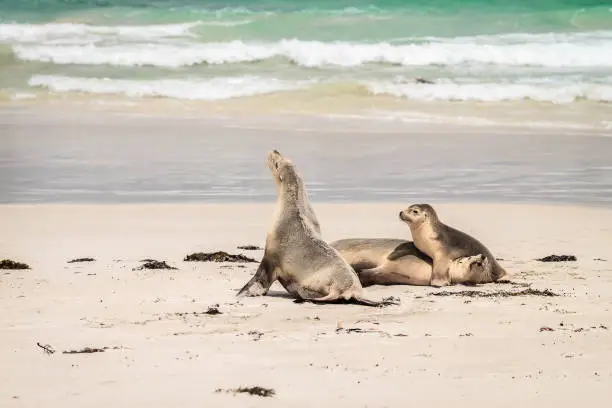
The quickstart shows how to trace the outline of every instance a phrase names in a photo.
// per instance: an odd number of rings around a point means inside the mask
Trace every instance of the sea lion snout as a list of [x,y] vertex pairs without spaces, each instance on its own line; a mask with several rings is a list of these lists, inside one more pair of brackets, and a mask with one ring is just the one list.
[[473,258],[473,265],[478,266],[482,266],[483,262],[484,261],[486,257],[482,254],[479,254],[474,257]]
[[272,170],[279,167],[278,166],[279,162],[282,158],[282,155],[275,149],[268,153],[267,160],[268,167]]

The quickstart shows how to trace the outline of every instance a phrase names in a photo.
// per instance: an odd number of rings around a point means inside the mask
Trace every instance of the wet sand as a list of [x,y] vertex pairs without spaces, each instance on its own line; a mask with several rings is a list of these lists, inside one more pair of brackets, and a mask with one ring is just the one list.
[[326,202],[385,201],[394,200],[446,202],[549,202],[611,206],[612,200],[611,132],[600,131],[515,127],[481,127],[308,117],[239,115],[220,117],[177,110],[171,114],[145,111],[115,112],[72,107],[64,110],[13,106],[0,111],[0,203],[36,203],[259,202],[273,201],[275,192],[264,163],[266,152],[276,147],[297,163],[305,177],[313,199]]

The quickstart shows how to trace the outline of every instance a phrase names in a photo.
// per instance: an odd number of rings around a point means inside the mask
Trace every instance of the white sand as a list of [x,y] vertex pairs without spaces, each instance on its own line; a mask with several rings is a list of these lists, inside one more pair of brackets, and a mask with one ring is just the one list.
[[[262,251],[236,251],[238,244],[263,244],[274,204],[219,205],[83,206],[74,205],[0,206],[0,257],[29,263],[32,270],[0,272],[0,405],[4,407],[195,407],[246,406],[309,407],[398,407],[410,404],[503,407],[530,406],[546,407],[607,406],[612,395],[612,209],[525,205],[448,204],[436,206],[444,221],[476,236],[495,253],[517,281],[565,295],[557,297],[524,296],[501,298],[436,297],[427,294],[462,290],[521,291],[522,286],[489,284],[478,288],[457,287],[441,289],[404,286],[367,288],[371,297],[398,296],[402,304],[381,309],[352,305],[294,304],[277,283],[268,297],[235,299],[235,291],[247,281],[258,264],[227,268],[223,264],[182,262],[183,257],[190,252],[219,250],[250,255],[259,261]],[[395,218],[398,211],[408,203],[335,205],[314,203],[326,240],[348,237],[409,237],[409,230]],[[277,390],[273,398],[213,392],[217,389],[256,385]],[[176,271],[132,271],[142,258],[157,258],[180,268]],[[533,259],[554,253],[577,255],[577,263],[539,263]],[[60,351],[85,347],[122,346],[102,353],[67,355]],[[193,315],[218,302],[221,315]],[[67,264],[69,258],[96,257],[95,263]],[[35,343],[51,344],[58,352],[47,356]],[[339,324],[343,327],[374,331],[360,333],[335,332]],[[542,326],[552,327],[554,331],[539,331]]]

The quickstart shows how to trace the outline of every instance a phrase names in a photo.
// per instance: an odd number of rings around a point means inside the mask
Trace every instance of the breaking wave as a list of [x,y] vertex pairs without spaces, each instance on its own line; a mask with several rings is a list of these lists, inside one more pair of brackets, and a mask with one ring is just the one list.
[[45,88],[53,92],[73,92],[95,94],[112,94],[130,97],[161,97],[188,100],[220,100],[281,92],[301,90],[311,90],[313,99],[321,94],[322,88],[330,90],[327,95],[343,96],[384,95],[424,102],[449,101],[496,102],[527,100],[563,104],[581,100],[604,102],[612,102],[612,84],[576,83],[510,83],[506,84],[492,83],[437,83],[433,84],[401,83],[389,81],[361,81],[352,86],[340,86],[335,81],[299,80],[283,80],[275,78],[257,76],[217,77],[210,79],[181,79],[137,80],[75,77],[48,75],[35,75],[29,81],[29,86]]
[[[298,65],[306,67],[339,66],[348,67],[377,63],[411,66],[445,66],[468,65],[529,66],[555,68],[612,68],[612,38],[600,38],[596,40],[565,42],[535,42],[506,44],[457,42],[456,40],[395,45],[388,43],[367,44],[363,43],[305,41],[294,39],[268,43],[235,41],[211,43],[154,44],[125,44],[104,46],[92,45],[14,45],[13,51],[18,59],[29,61],[40,61],[58,64],[69,64],[133,66],[152,66],[173,68],[201,64],[247,63],[276,58],[284,58]],[[159,35],[166,35],[168,31],[160,30]]]
[[46,88],[54,92],[76,92],[98,94],[109,94],[122,95],[130,97],[163,97],[187,100],[220,100],[266,94],[282,91],[303,89],[308,83],[304,81],[285,81],[272,78],[265,78],[253,76],[229,77],[218,77],[211,79],[177,80],[170,79],[152,80],[135,80],[73,77],[49,75],[36,75],[29,80],[29,86]]

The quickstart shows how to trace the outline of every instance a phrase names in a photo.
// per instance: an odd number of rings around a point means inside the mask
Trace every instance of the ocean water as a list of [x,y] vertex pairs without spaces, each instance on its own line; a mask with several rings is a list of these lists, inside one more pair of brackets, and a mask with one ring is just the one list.
[[342,113],[420,118],[457,115],[455,108],[471,107],[483,118],[490,116],[486,109],[493,106],[527,112],[558,112],[557,117],[574,118],[577,125],[612,128],[612,1],[578,0],[357,0],[255,0],[251,1],[171,0],[1,0],[0,5],[0,100],[11,102],[67,100],[142,103],[165,100],[208,106],[212,103],[282,112],[308,110],[323,114]]

